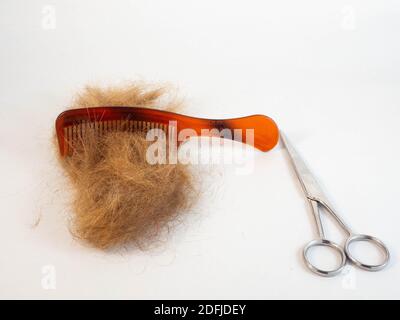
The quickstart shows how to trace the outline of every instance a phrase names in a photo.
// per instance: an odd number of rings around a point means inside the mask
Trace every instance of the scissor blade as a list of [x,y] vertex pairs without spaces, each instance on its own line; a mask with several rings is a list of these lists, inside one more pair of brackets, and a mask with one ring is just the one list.
[[314,200],[323,199],[324,197],[323,193],[319,185],[311,172],[308,168],[303,160],[293,146],[282,131],[280,133],[281,139],[290,157],[291,162],[294,168],[300,182],[307,198]]

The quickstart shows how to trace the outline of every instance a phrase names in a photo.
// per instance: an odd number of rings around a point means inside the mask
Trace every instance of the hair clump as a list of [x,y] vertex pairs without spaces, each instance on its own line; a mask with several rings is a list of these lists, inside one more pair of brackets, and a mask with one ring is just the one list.
[[[74,189],[73,214],[71,218],[71,231],[76,237],[97,248],[108,249],[131,245],[143,248],[158,238],[164,231],[168,229],[176,218],[191,208],[196,198],[196,188],[191,168],[183,164],[151,164],[146,161],[147,148],[150,143],[142,132],[109,132],[99,137],[93,129],[89,129],[82,136],[71,155],[61,159],[64,168]],[[126,86],[108,88],[88,87],[75,98],[74,107],[121,106],[159,108],[162,99],[168,91],[162,87],[152,88],[143,84],[134,83]],[[173,99],[164,101],[163,108],[173,111],[182,104]]]

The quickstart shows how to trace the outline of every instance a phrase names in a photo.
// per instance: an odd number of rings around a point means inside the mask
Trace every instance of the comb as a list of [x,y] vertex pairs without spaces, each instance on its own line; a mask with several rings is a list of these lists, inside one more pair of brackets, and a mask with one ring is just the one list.
[[[265,152],[273,148],[277,143],[279,139],[279,129],[272,119],[263,115],[255,115],[238,118],[218,120],[198,118],[161,110],[135,107],[101,107],[74,109],[68,110],[60,114],[56,120],[56,130],[61,157],[72,153],[74,144],[85,132],[89,128],[94,128],[96,133],[100,135],[112,131],[127,131],[131,132],[140,131],[145,132],[151,129],[163,129],[167,134],[170,121],[176,121],[176,129],[178,133],[184,129],[191,129],[195,131],[198,136],[204,136],[203,131],[208,129],[211,134],[207,136],[216,136],[221,137],[218,132],[225,129],[229,129],[233,132],[239,129],[242,133],[240,142],[254,143],[254,147]],[[247,142],[246,133],[247,129],[254,129],[254,141]],[[232,139],[236,140],[235,136],[232,133]]]

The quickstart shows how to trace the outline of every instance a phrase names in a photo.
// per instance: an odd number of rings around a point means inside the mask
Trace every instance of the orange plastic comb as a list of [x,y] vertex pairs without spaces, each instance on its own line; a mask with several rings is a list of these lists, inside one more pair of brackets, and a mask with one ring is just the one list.
[[234,129],[242,129],[242,138],[241,142],[246,142],[246,129],[254,129],[254,147],[264,152],[273,148],[277,143],[279,139],[279,131],[277,126],[271,118],[263,115],[255,115],[232,119],[216,120],[197,118],[170,112],[153,109],[134,107],[95,107],[93,108],[72,109],[64,112],[59,115],[56,121],[56,131],[61,155],[65,156],[71,153],[73,149],[74,141],[79,138],[88,127],[95,128],[97,133],[102,134],[108,131],[146,131],[150,129],[157,128],[162,129],[167,132],[170,121],[176,121],[176,126],[178,134],[182,129],[193,129],[200,137],[202,134],[202,130],[208,129],[209,130],[216,129],[220,131],[224,129],[229,129],[233,132]]

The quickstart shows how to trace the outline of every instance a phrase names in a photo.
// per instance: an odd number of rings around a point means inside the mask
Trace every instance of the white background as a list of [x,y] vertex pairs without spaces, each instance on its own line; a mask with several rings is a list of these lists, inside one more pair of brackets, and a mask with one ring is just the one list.
[[[318,298],[400,298],[400,268],[398,262],[400,213],[399,209],[400,65],[400,4],[397,0],[369,1],[231,1],[192,0],[82,1],[31,1],[1,0],[0,5],[0,192],[0,298],[210,298]],[[376,235],[386,242],[392,253],[391,265],[384,271],[372,274],[349,267],[346,274],[333,279],[319,278],[306,270],[301,259],[302,246],[316,236],[309,209],[283,149],[279,147],[268,153],[256,152],[253,171],[247,175],[237,176],[235,166],[215,166],[204,182],[204,192],[197,208],[158,248],[146,252],[134,251],[106,253],[89,248],[73,240],[67,228],[70,194],[57,162],[51,141],[55,117],[68,106],[74,94],[86,84],[117,84],[136,79],[170,83],[176,86],[188,105],[185,113],[200,117],[220,118],[262,113],[273,117],[286,132],[323,184],[336,208],[356,231]],[[327,234],[342,242],[343,236],[332,230]]]

